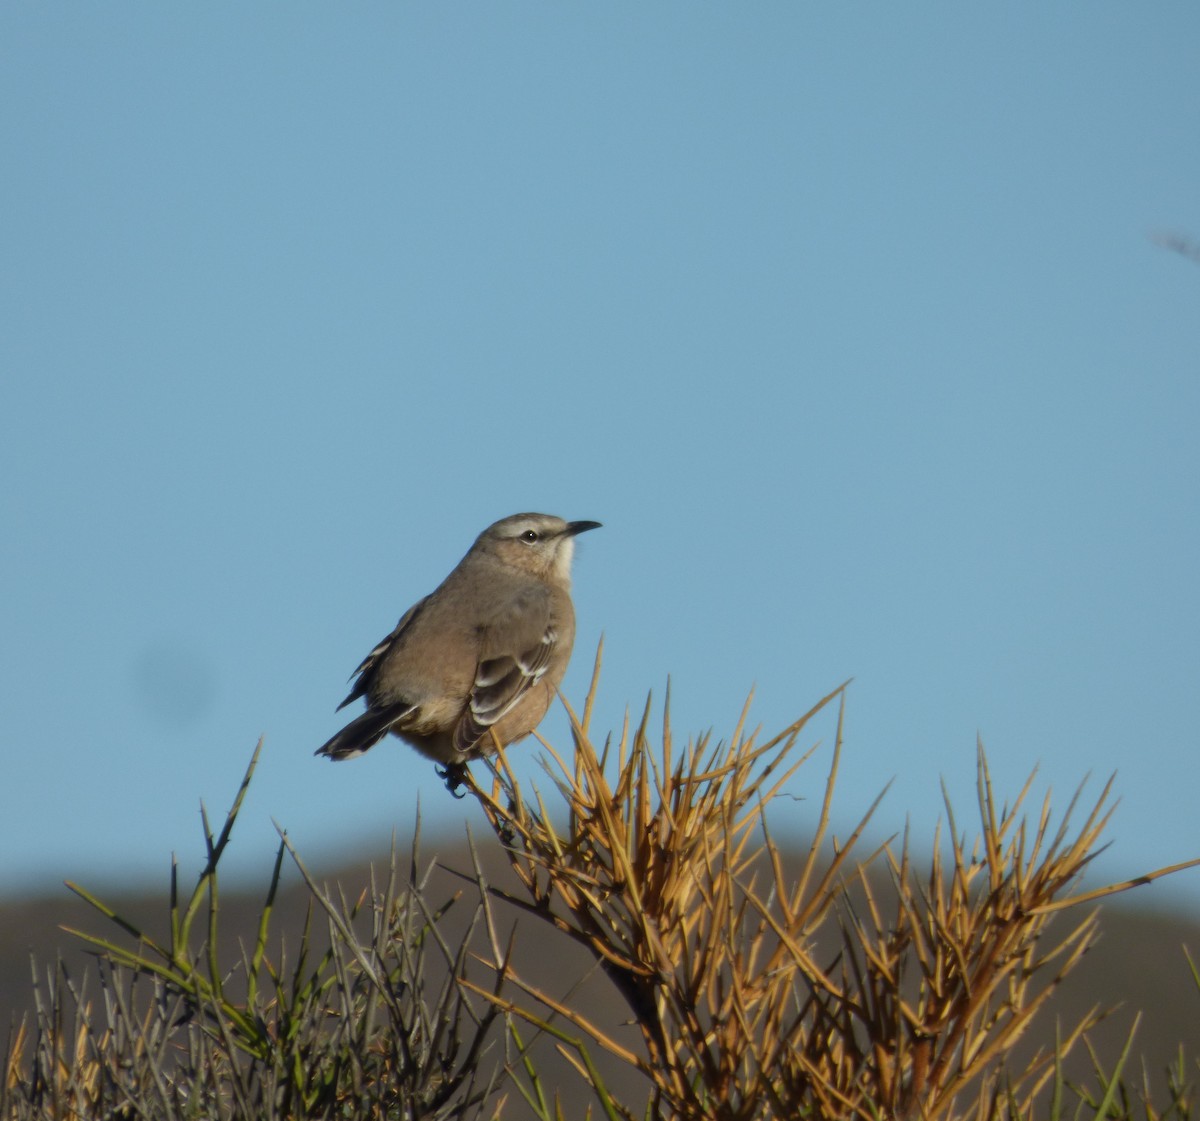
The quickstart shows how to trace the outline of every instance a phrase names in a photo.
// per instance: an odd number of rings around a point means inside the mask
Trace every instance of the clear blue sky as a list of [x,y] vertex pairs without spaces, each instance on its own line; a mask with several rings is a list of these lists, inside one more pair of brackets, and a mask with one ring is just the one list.
[[[1200,237],[1200,6],[1180,3],[841,5],[255,3],[71,5],[49,1],[0,7],[0,264],[4,329],[0,333],[0,673],[0,889],[54,889],[63,877],[99,885],[165,877],[172,849],[192,868],[201,854],[198,802],[222,814],[260,733],[266,749],[230,858],[241,873],[266,877],[278,819],[318,870],[408,833],[419,795],[428,831],[481,822],[399,741],[338,767],[311,754],[335,729],[348,673],[413,600],[432,589],[491,520],[527,508],[605,523],[582,540],[575,572],[580,637],[566,692],[580,698],[598,637],[607,635],[601,728],[672,679],[676,727],[727,735],[752,685],[757,719],[774,730],[850,676],[846,753],[837,811],[843,830],[894,775],[876,830],[932,835],[944,777],[963,824],[973,827],[975,736],[989,748],[998,792],[1011,797],[1036,764],[1060,807],[1088,771],[1095,791],[1114,769],[1121,802],[1097,874],[1116,878],[1200,854],[1200,435],[1200,266],[1153,243],[1160,232]],[[813,820],[821,766],[800,777],[774,817],[779,831]],[[1200,906],[1200,873],[1138,897]],[[562,742],[560,713],[543,727]]]

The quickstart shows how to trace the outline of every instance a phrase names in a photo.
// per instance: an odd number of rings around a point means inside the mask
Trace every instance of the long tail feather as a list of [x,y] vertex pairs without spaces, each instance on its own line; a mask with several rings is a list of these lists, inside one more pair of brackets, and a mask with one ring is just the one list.
[[315,753],[336,760],[350,758],[364,753],[386,735],[395,723],[412,711],[413,706],[400,703],[369,710],[354,720],[318,749]]

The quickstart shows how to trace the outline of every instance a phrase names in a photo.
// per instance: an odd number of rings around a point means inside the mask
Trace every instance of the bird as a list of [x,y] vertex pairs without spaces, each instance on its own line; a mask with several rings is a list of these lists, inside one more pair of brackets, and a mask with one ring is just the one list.
[[441,586],[405,611],[394,630],[371,650],[351,676],[353,686],[338,711],[361,697],[367,708],[314,753],[338,761],[360,755],[391,733],[440,765],[439,774],[454,793],[465,777],[465,763],[522,739],[535,729],[548,709],[567,668],[574,640],[575,618],[569,589],[575,537],[602,525],[595,521],[568,521],[548,514],[522,513],[503,518],[484,530]]

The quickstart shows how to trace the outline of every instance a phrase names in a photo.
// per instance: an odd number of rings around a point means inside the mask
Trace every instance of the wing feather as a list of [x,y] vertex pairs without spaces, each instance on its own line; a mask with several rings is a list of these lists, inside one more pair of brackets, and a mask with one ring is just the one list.
[[366,696],[382,662],[406,628],[410,625],[429,598],[427,595],[407,610],[391,633],[377,644],[363,660],[352,674],[350,679],[357,679],[351,691],[338,707],[338,711],[358,698]]
[[516,654],[508,654],[482,660],[478,666],[468,706],[455,729],[454,744],[456,750],[466,753],[497,723],[514,708],[548,670],[557,641],[557,634],[553,627],[547,627],[536,645]]

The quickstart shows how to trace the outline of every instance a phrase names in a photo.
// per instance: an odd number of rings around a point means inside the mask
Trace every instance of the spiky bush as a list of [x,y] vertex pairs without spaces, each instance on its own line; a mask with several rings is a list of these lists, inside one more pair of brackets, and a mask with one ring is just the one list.
[[[282,835],[253,946],[234,961],[218,959],[218,868],[262,748],[260,742],[219,836],[204,822],[207,862],[191,895],[181,898],[173,867],[166,925],[170,936],[162,943],[83,889],[68,885],[132,939],[132,945],[76,930],[99,954],[98,998],[57,967],[40,992],[33,1028],[22,1025],[10,1041],[0,1105],[3,1118],[257,1118],[449,1119],[482,1117],[502,1071],[483,1056],[496,1009],[476,1006],[461,983],[469,975],[467,951],[487,900],[477,891],[465,934],[447,940],[442,921],[462,897],[430,905],[415,845],[407,868],[395,853],[385,877],[352,902],[317,885]],[[310,893],[309,913],[298,946],[272,945],[273,909],[286,853],[300,869]]]
[[[947,829],[935,836],[930,866],[918,869],[907,837],[859,852],[878,799],[844,841],[831,835],[831,815],[842,750],[843,689],[836,690],[778,735],[761,742],[741,718],[728,742],[702,737],[677,746],[666,710],[656,744],[647,713],[597,749],[590,730],[600,656],[568,760],[543,741],[554,799],[521,787],[501,750],[489,764],[490,781],[467,780],[515,872],[515,887],[490,884],[476,853],[463,894],[431,904],[425,867],[394,852],[390,868],[353,902],[317,884],[282,834],[255,939],[229,961],[218,949],[218,869],[257,759],[257,750],[220,833],[204,826],[207,861],[194,890],[184,897],[173,872],[161,941],[79,887],[74,889],[123,932],[120,939],[79,932],[99,954],[97,975],[78,984],[59,966],[39,986],[37,1016],[10,1037],[0,1090],[0,1118],[341,1118],[562,1117],[562,1109],[526,1045],[534,1034],[555,1040],[605,1117],[748,1121],[761,1118],[914,1119],[1105,1117],[1191,1117],[1191,1093],[1183,1059],[1169,1081],[1166,1106],[1154,1113],[1147,1084],[1135,1089],[1097,1066],[1096,1090],[1077,1089],[1068,1113],[1060,1063],[1096,1020],[1095,1013],[1065,1028],[1018,1069],[1006,1062],[1050,994],[1096,937],[1091,902],[1187,865],[1084,894],[1073,894],[1108,821],[1108,787],[1078,822],[1078,796],[1054,826],[1049,800],[1027,821],[1028,782],[1009,808],[997,808],[982,750],[978,756],[979,838],[968,844],[947,801]],[[557,996],[518,969],[497,908],[504,906],[584,947],[627,1006],[636,1030],[632,1039],[587,1003]],[[786,864],[772,840],[767,811],[814,752],[798,748],[814,716],[837,705],[837,731],[809,846],[797,868]],[[275,897],[286,860],[298,866],[310,896],[309,918],[297,945],[288,948],[271,930]],[[637,1073],[647,1096],[622,1099],[600,1073],[600,1052]],[[469,912],[451,933],[450,909]]]
[[[1048,796],[1031,826],[1022,815],[1032,778],[1008,809],[997,810],[983,750],[978,751],[979,838],[968,848],[947,800],[949,853],[935,836],[932,864],[923,874],[914,866],[907,837],[860,857],[857,850],[878,798],[844,842],[830,836],[830,813],[841,758],[844,688],[834,691],[784,731],[760,744],[742,717],[727,743],[704,737],[676,749],[666,713],[657,749],[650,741],[649,706],[639,725],[597,750],[589,731],[600,663],[585,706],[573,723],[574,752],[569,762],[546,743],[554,786],[570,817],[561,833],[540,796],[527,798],[500,750],[489,789],[472,785],[505,849],[524,893],[495,893],[587,948],[624,998],[641,1032],[641,1051],[625,1046],[585,1008],[564,1005],[522,978],[509,960],[497,955],[493,968],[547,1012],[464,983],[512,1015],[548,1028],[548,1013],[587,1039],[639,1071],[651,1084],[650,1116],[692,1121],[809,1117],[825,1119],[1027,1117],[1062,1059],[1099,1017],[1093,1012],[1016,1071],[1004,1061],[1057,984],[1075,966],[1096,936],[1096,912],[1088,911],[1055,935],[1051,917],[1197,862],[1071,897],[1107,823],[1110,782],[1076,830],[1071,830],[1078,794],[1054,829]],[[836,701],[839,705],[836,739],[811,844],[799,870],[785,869],[769,832],[767,810],[812,751],[795,758],[799,738],[813,717]],[[882,864],[891,882],[890,900],[884,904],[868,872]],[[642,1109],[617,1107],[613,1114],[633,1119]]]

